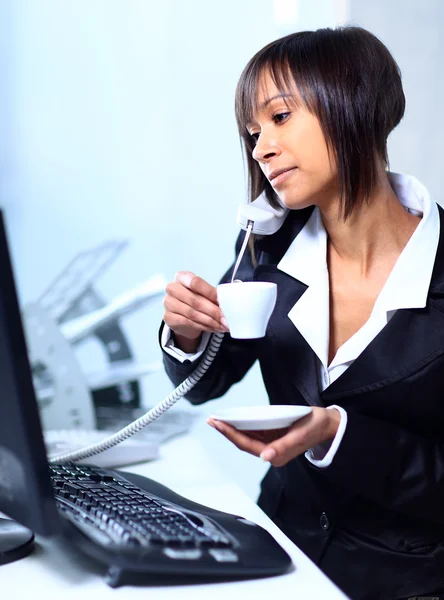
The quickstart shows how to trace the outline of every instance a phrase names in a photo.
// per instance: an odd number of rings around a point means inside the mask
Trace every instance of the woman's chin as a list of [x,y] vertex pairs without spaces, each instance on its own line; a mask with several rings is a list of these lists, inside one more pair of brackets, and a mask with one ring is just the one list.
[[287,208],[291,210],[301,210],[308,207],[313,205],[313,202],[307,199],[297,198],[291,197],[283,194],[278,196],[279,197],[283,205]]

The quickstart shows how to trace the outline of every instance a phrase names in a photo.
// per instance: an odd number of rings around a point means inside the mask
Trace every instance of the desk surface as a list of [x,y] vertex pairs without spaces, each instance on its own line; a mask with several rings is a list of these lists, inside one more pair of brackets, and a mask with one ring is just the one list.
[[261,600],[274,597],[285,598],[300,598],[304,600],[347,600],[346,596],[335,587],[309,559],[292,543],[237,485],[224,478],[216,466],[208,459],[202,446],[194,437],[186,436],[174,440],[162,446],[160,460],[135,466],[127,470],[155,479],[194,501],[225,511],[241,515],[265,527],[291,556],[295,567],[293,571],[285,575],[265,579],[223,583],[208,583],[196,585],[152,586],[126,586],[116,589],[108,588],[103,579],[103,575],[85,558],[61,552],[56,542],[38,537],[35,551],[25,559],[0,567],[1,596],[6,600],[22,600],[32,595],[32,599],[92,600],[145,598],[164,599],[173,597],[178,600],[225,599],[231,594],[233,598]]

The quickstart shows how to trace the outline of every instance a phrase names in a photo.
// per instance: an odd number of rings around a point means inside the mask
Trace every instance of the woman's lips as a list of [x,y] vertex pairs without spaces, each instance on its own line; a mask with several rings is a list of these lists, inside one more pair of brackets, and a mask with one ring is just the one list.
[[284,172],[272,179],[270,183],[275,188],[279,186],[283,183],[287,181],[297,169],[297,167],[295,167]]

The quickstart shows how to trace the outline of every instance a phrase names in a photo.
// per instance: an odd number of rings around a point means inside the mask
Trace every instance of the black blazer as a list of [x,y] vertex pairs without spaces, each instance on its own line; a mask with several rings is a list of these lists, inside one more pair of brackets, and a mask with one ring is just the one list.
[[[259,505],[315,563],[354,600],[392,600],[433,592],[444,592],[444,211],[440,208],[441,233],[426,308],[398,310],[390,321],[347,370],[322,393],[318,390],[316,355],[286,315],[308,287],[277,268],[278,263],[311,214],[312,208],[291,212],[280,230],[275,234],[255,241],[258,266],[254,267],[250,257],[244,257],[239,279],[273,281],[278,285],[277,303],[264,338],[253,340],[234,340],[227,333],[215,361],[202,380],[186,397],[195,405],[221,396],[235,383],[240,381],[255,361],[259,360],[264,382],[271,404],[338,404],[348,412],[348,424],[341,444],[331,465],[324,469],[316,468],[303,455],[281,468],[271,467],[263,480]],[[164,352],[165,370],[176,385],[191,373],[195,365],[186,360],[183,365]],[[221,280],[230,281],[231,268]],[[237,242],[237,252],[244,237],[243,231]]]

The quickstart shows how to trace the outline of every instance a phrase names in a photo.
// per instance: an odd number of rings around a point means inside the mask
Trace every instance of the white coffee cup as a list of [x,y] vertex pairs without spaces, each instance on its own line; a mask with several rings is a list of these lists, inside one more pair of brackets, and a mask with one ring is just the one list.
[[255,281],[253,282],[240,282],[220,284],[216,288],[219,305],[228,323],[231,337],[238,339],[247,339],[264,337],[268,323],[276,302],[277,294],[277,284],[269,282]]

